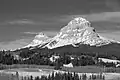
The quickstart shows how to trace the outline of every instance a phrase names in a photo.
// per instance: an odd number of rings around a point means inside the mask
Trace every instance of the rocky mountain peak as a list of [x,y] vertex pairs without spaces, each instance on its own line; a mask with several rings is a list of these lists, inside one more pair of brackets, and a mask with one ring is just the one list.
[[58,34],[53,38],[53,42],[51,42],[46,46],[50,49],[52,49],[58,47],[67,45],[71,45],[75,46],[75,44],[86,44],[92,46],[98,46],[105,45],[111,43],[111,41],[103,38],[97,33],[96,32],[94,28],[92,27],[90,22],[85,19],[81,17],[77,17],[79,18],[76,18],[72,20],[64,27],[60,30],[59,34]]
[[70,21],[67,25],[68,26],[63,27],[61,30],[61,32],[63,32],[67,30],[67,31],[70,30],[68,31],[78,29],[83,29],[87,28],[91,26],[91,23],[85,19],[81,17],[77,17],[79,18],[76,18]]
[[77,27],[78,26],[83,28],[86,27],[90,27],[90,22],[86,20],[87,19],[80,17],[76,17],[78,18],[75,18],[68,23],[68,26],[73,27]]
[[48,36],[43,33],[40,32],[39,34],[35,36],[34,40],[28,45],[29,47],[32,46],[37,46],[43,48],[47,47],[48,49],[52,49],[63,46],[70,45],[71,45],[75,47],[80,47],[77,45],[83,44],[91,46],[100,46],[109,44],[113,42],[115,42],[115,41],[107,39],[99,35],[95,30],[96,29],[92,27],[90,22],[85,19],[81,17],[77,17],[79,18],[76,18],[70,21],[66,26],[62,28],[58,34],[54,37],[53,38],[49,38]]
[[47,42],[49,38],[47,35],[42,32],[38,33],[30,44],[25,47],[29,47],[32,46],[33,47],[34,46],[41,45]]

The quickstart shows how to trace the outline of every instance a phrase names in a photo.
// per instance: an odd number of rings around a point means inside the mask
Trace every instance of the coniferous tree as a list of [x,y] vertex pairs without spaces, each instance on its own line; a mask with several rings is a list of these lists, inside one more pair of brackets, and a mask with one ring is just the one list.
[[22,75],[21,80],[24,80],[24,77]]
[[51,79],[54,80],[54,71],[51,76]]
[[27,77],[25,75],[24,80],[27,80]]
[[87,80],[87,78],[86,74],[82,74],[82,80]]
[[49,73],[47,80],[51,80],[51,77]]
[[104,74],[102,79],[105,80],[105,77]]
[[33,80],[33,76],[30,76],[30,80]]
[[61,66],[60,62],[61,64],[60,59],[57,59],[55,64],[55,68],[53,69],[57,69],[55,70],[61,69]]
[[89,79],[90,80],[92,80],[92,76],[90,74]]
[[[39,76],[37,76],[36,78],[35,76],[35,80],[40,80]],[[41,80],[42,80],[42,76],[41,75]]]

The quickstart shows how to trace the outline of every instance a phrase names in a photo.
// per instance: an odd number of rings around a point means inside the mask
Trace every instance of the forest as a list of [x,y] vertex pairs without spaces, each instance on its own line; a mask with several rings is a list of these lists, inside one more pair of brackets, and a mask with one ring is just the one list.
[[[25,51],[18,53],[20,54],[16,54],[14,51],[14,53],[10,51],[0,51],[0,64],[10,65],[15,64],[27,64],[44,65],[55,66],[55,69],[60,69],[61,66],[63,66],[63,64],[67,64],[72,63],[74,67],[75,66],[84,66],[91,65],[102,66],[111,67],[115,67],[115,64],[113,63],[104,63],[103,61],[99,61],[98,58],[100,57],[109,58],[107,59],[111,58],[116,59],[116,57],[114,56],[110,57],[112,56],[107,56],[106,54],[104,55],[100,55],[97,53],[90,53],[92,54],[86,53],[78,53],[80,54],[76,53],[65,53],[61,54],[53,52],[52,53],[36,52],[28,50],[29,51]],[[59,58],[54,60],[56,61],[54,62],[50,61],[50,57],[54,55],[57,56],[59,56]],[[71,59],[72,56],[75,59]],[[16,55],[18,55],[17,59],[16,56]]]

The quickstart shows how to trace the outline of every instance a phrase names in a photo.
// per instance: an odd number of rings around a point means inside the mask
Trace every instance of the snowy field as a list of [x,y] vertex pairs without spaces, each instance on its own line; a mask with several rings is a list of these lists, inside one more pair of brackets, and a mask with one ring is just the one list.
[[[52,74],[52,72],[57,72],[64,73],[64,71],[60,71],[51,69],[44,69],[30,68],[21,68],[17,69],[11,69],[1,70],[0,73],[10,74],[14,74],[15,75],[17,71],[19,75],[20,76],[31,76],[32,75],[34,77],[43,75],[48,76],[50,74]],[[103,73],[104,77],[105,75],[105,80],[120,80],[120,73]],[[98,74],[100,73],[78,73],[79,75],[86,74],[87,74],[88,77],[93,74],[97,75]]]

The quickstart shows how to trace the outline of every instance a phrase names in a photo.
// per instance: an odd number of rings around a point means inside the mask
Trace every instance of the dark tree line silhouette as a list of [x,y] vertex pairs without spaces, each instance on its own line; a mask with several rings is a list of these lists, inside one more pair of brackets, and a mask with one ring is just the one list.
[[31,76],[27,76],[23,77],[22,75],[21,80],[105,80],[105,76],[101,73],[102,74],[95,74],[97,75],[93,74],[89,76],[86,75],[88,74],[83,74],[79,75],[79,74],[74,72],[74,73],[67,72],[65,73],[52,73],[52,74],[48,76],[44,76],[38,77],[40,76],[35,77]]
[[[92,65],[96,65],[110,67],[115,67],[115,64],[113,63],[106,63],[102,61],[98,62],[98,57],[101,55],[97,54],[94,54],[82,53],[78,55],[73,53],[65,53],[61,54],[55,53],[44,53],[40,52],[36,54],[35,55],[35,51],[31,51],[30,53],[30,49],[29,51],[24,51],[19,54],[20,59],[15,59],[13,54],[11,53],[13,52],[0,51],[0,64],[5,64],[9,65],[16,64],[29,64],[44,65],[55,66],[55,69],[60,69],[60,68],[63,64],[67,64],[72,63],[74,67],[75,66],[81,66]],[[54,62],[51,62],[49,58],[53,55],[55,54],[60,56],[61,57]],[[30,58],[26,59],[26,56],[23,56],[27,54],[28,54],[30,56],[28,57]],[[74,56],[74,59],[71,59],[71,56]],[[106,56],[105,54],[104,58]],[[25,60],[23,60],[24,58]]]

